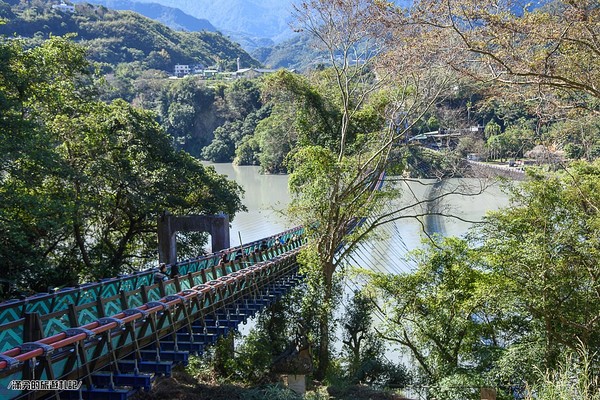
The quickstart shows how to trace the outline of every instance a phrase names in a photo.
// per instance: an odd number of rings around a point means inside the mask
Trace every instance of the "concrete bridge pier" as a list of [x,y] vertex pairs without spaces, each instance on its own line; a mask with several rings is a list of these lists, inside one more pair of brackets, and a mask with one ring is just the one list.
[[229,219],[228,215],[223,213],[211,216],[204,215],[175,216],[165,212],[158,220],[158,236],[159,258],[159,263],[173,264],[177,262],[176,235],[177,232],[208,232],[211,236],[211,244],[213,252],[231,247],[230,246],[230,240]]

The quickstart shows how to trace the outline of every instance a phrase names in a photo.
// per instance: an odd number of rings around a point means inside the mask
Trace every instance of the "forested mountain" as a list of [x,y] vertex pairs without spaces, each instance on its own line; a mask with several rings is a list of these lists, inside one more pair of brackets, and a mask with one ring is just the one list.
[[281,43],[271,46],[258,48],[251,51],[251,55],[261,63],[270,68],[289,68],[301,71],[305,71],[321,63],[326,62],[324,54],[322,54],[310,44],[310,39],[308,35],[300,33]]
[[[149,3],[157,3],[167,6],[177,8],[192,16],[209,20],[218,30],[230,37],[248,51],[280,44],[290,39],[294,36],[291,26],[293,5],[299,4],[301,0],[221,0],[217,2],[210,0],[133,0],[134,2]],[[413,0],[394,0],[395,4],[405,7],[411,5]]]
[[87,3],[101,5],[114,10],[126,10],[133,11],[164,24],[175,30],[194,31],[209,31],[214,32],[218,30],[207,20],[196,18],[183,12],[177,8],[169,7],[156,3],[142,3],[129,0],[74,0],[73,3]]
[[273,43],[278,42],[290,37],[292,33],[289,24],[291,17],[292,4],[299,2],[295,0],[221,0],[217,2],[212,0],[160,0],[155,2],[168,6],[178,8],[194,17],[207,19],[220,30],[239,42],[244,42],[247,50],[252,47],[266,46],[269,42]]
[[258,66],[258,62],[250,57],[239,45],[233,43],[221,34],[213,32],[188,32],[176,31],[160,23],[130,11],[115,11],[102,6],[86,4],[76,4],[74,13],[52,8],[53,1],[36,0],[26,3],[0,1],[0,15],[6,22],[0,26],[0,34],[10,37],[15,36],[34,39],[38,41],[53,35],[77,34],[75,40],[80,42],[88,49],[90,58],[110,69],[120,63],[129,62],[140,62],[144,68],[172,71],[175,64],[201,64],[208,66],[219,63],[223,69],[235,69],[238,56],[243,65]]

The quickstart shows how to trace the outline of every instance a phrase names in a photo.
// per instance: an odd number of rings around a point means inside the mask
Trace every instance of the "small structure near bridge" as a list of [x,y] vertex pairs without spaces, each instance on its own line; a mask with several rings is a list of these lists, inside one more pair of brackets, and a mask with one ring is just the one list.
[[299,320],[295,339],[288,347],[273,363],[273,370],[281,379],[284,385],[299,395],[304,395],[306,392],[306,375],[312,373],[313,367],[310,342],[308,341],[307,328],[302,320]]

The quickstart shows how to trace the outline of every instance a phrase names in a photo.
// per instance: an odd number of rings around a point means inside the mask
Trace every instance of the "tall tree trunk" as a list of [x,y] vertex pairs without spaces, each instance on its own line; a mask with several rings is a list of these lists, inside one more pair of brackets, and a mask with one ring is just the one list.
[[327,371],[329,367],[330,360],[329,349],[330,340],[329,331],[329,311],[326,311],[321,314],[319,324],[320,335],[319,346],[318,363],[318,367],[315,373],[315,378],[320,381],[324,379]]
[[318,366],[314,376],[318,380],[323,380],[325,377],[330,364],[330,356],[329,352],[330,342],[330,323],[332,310],[333,282],[333,275],[335,268],[334,262],[324,262],[323,265],[324,290],[323,299],[323,307],[321,310],[319,320],[319,332],[320,336],[319,341]]

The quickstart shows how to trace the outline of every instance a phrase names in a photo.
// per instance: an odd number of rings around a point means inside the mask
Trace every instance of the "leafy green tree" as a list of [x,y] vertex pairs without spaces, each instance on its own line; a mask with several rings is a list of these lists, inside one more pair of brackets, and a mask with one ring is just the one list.
[[409,349],[426,381],[436,382],[445,377],[471,370],[482,372],[487,365],[482,360],[486,355],[485,351],[477,352],[483,343],[490,341],[496,346],[500,345],[495,337],[494,323],[485,317],[493,314],[488,311],[489,294],[485,289],[489,276],[482,270],[480,258],[476,251],[470,249],[466,241],[455,238],[446,238],[435,244],[428,241],[426,249],[415,251],[416,268],[413,272],[394,275],[370,273],[370,284],[376,290],[377,298],[389,299],[381,303],[382,311],[389,319],[385,333],[385,337]]
[[186,103],[174,102],[169,105],[168,112],[168,118],[167,122],[171,133],[173,134],[175,141],[184,144],[187,138],[191,137],[191,133],[193,129],[193,125],[196,112],[194,105]]
[[492,269],[503,285],[501,290],[518,300],[519,314],[531,317],[531,333],[544,341],[545,367],[554,368],[563,349],[569,348],[575,352],[579,342],[594,352],[600,345],[597,326],[600,313],[600,299],[598,295],[598,270],[596,260],[599,252],[598,233],[598,186],[600,182],[600,165],[596,162],[591,164],[580,162],[574,164],[566,171],[554,174],[530,173],[529,181],[513,190],[511,204],[508,209],[490,213],[480,231],[483,247]]
[[467,157],[469,153],[473,153],[481,155],[484,154],[484,149],[485,143],[480,138],[473,136],[464,136],[460,138],[458,145],[457,143],[456,151],[460,157],[465,158]]
[[501,132],[501,126],[493,121],[487,124],[485,128],[484,134],[487,139],[486,144],[491,159],[500,159],[501,162],[505,158],[523,156],[524,152],[532,148],[534,141],[534,133],[527,121],[520,119],[512,123],[507,126],[504,132]]
[[[259,153],[258,142],[254,138],[255,132],[258,124],[266,117],[270,114],[270,107],[263,107],[249,114],[244,118],[226,122],[221,126],[215,129],[213,141],[202,150],[202,158],[215,162],[229,162],[233,161],[235,156],[240,165],[252,165],[257,164]],[[238,155],[238,148],[243,145],[243,149],[239,152],[247,152],[241,157]]]
[[[416,58],[409,63],[401,58],[408,53],[404,47],[411,35],[404,31],[394,31],[372,17],[388,11],[377,1],[339,1],[311,0],[299,4],[295,9],[299,28],[311,34],[319,48],[326,51],[331,67],[319,73],[327,89],[321,97],[319,90],[304,90],[313,110],[312,118],[299,118],[305,126],[323,124],[318,131],[307,130],[309,135],[298,135],[297,140],[300,145],[288,158],[289,182],[292,202],[288,213],[294,221],[307,227],[309,241],[300,257],[318,305],[316,310],[318,346],[316,378],[324,379],[329,368],[332,327],[332,314],[338,295],[336,285],[339,269],[360,242],[367,239],[376,227],[401,217],[400,210],[385,211],[385,204],[398,194],[393,185],[384,186],[382,190],[375,190],[383,173],[390,167],[390,155],[394,146],[406,139],[406,134],[447,87],[448,76],[437,69],[435,60]],[[378,105],[367,112],[367,104]],[[370,112],[375,118],[365,118]],[[401,63],[393,62],[398,56]],[[428,68],[421,68],[424,62]]]
[[256,111],[262,107],[261,94],[258,86],[255,80],[241,79],[237,79],[225,89],[224,96],[230,115],[237,120],[243,120],[251,113]]
[[373,324],[373,316],[375,309],[374,302],[365,292],[355,291],[351,301],[348,305],[343,325],[342,351],[345,355],[347,365],[345,368],[349,382],[353,384],[365,384],[383,386],[405,387],[410,381],[410,376],[406,369],[403,365],[395,365],[385,357],[385,345],[382,339],[375,330]]
[[1,277],[35,290],[45,290],[48,285],[76,284],[84,280],[113,276],[120,272],[140,268],[155,258],[156,248],[155,237],[156,219],[166,209],[176,213],[213,213],[224,211],[233,214],[241,208],[239,187],[202,165],[190,156],[174,150],[168,136],[159,127],[152,114],[133,107],[121,100],[108,104],[95,100],[95,89],[89,76],[90,69],[83,49],[66,39],[57,37],[44,42],[41,47],[26,48],[16,40],[0,46],[0,80],[4,123],[1,129],[0,146],[4,151],[1,160],[2,181],[0,187],[2,202],[0,241],[3,245],[0,256],[5,266]]
[[225,124],[214,130],[215,137],[211,143],[202,150],[202,156],[204,159],[219,163],[232,161],[235,151],[235,145],[230,136],[232,130],[238,128],[241,123],[234,123],[226,122]]
[[484,132],[485,139],[488,140],[492,137],[500,134],[501,133],[501,129],[500,125],[496,122],[494,121],[490,121],[485,125]]
[[134,87],[134,82],[143,72],[143,67],[141,63],[136,61],[137,62],[125,63],[119,63],[111,70],[115,71],[111,74],[107,74],[104,78],[105,84],[101,89],[100,95],[103,100],[108,102],[118,98],[121,98],[131,102],[136,95],[136,91]]
[[257,140],[255,138],[255,133],[257,126],[270,112],[270,107],[264,107],[251,112],[242,119],[236,119],[232,121],[228,121],[216,129],[214,133],[215,136],[212,142],[202,150],[202,156],[205,160],[209,160],[215,162],[233,162],[235,157],[239,165],[257,165],[260,151]]
[[505,144],[505,136],[501,134],[497,134],[499,135],[494,135],[489,137],[486,143],[488,149],[490,159],[500,159],[501,162],[504,157],[505,151],[506,142]]
[[160,105],[160,100],[167,89],[168,84],[166,84],[168,75],[162,71],[154,70],[145,70],[133,82],[133,90],[135,95],[131,102],[134,106],[157,112],[158,112]]
[[264,171],[272,173],[282,172],[286,172],[284,161],[289,152],[296,146],[296,137],[293,131],[290,132],[290,125],[292,122],[290,118],[278,118],[277,111],[269,117],[259,122],[256,128],[256,137],[260,150],[258,157],[261,166]]
[[490,268],[486,254],[479,247],[479,238],[475,237],[473,241],[456,238],[446,238],[427,243],[426,247],[415,252],[416,267],[413,271],[397,275],[368,272],[370,285],[385,322],[380,332],[383,337],[402,346],[416,362],[416,380],[432,398],[479,399],[479,388],[484,387],[496,387],[499,398],[512,399],[512,390],[523,391],[527,382],[534,382],[539,368],[543,368],[543,346],[531,321],[531,316],[520,309],[521,299],[506,291],[507,279]]
[[284,161],[289,152],[298,145],[320,145],[330,148],[334,145],[336,136],[339,129],[338,112],[329,99],[319,89],[319,85],[315,84],[305,77],[282,70],[275,73],[265,78],[262,87],[263,102],[270,106],[270,115],[259,123],[256,128],[256,135],[260,148],[260,165],[267,171],[284,171],[286,167]]
[[567,143],[564,147],[565,155],[569,158],[574,159],[578,159],[583,158],[584,154],[584,151],[581,145],[573,143]]
[[[167,135],[161,132],[152,115],[133,108],[122,101],[117,101],[108,106],[97,104],[84,115],[56,120],[55,128],[64,141],[58,149],[71,169],[73,184],[63,183],[74,201],[73,232],[78,255],[72,262],[84,264],[89,277],[112,276],[125,269],[136,269],[155,254],[155,218],[165,209],[175,213],[215,213],[219,211],[232,212],[240,205],[230,207],[229,201],[239,202],[234,197],[226,196],[226,190],[236,188],[223,179],[207,171],[186,153],[175,152]],[[209,202],[205,201],[216,192],[222,194]]]
[[536,136],[535,131],[531,125],[533,121],[520,119],[514,123],[507,126],[504,133],[505,138],[505,149],[507,157],[523,157],[525,152],[533,148],[536,141]]
[[[2,123],[0,139],[1,154],[0,158],[2,211],[0,215],[3,269],[2,278],[25,287],[44,289],[44,283],[55,280],[46,278],[50,269],[46,264],[48,255],[59,248],[68,231],[70,209],[68,197],[61,187],[56,190],[47,187],[47,181],[64,178],[68,172],[54,148],[55,138],[46,127],[48,119],[69,110],[79,107],[86,91],[82,85],[89,71],[83,49],[72,46],[66,39],[54,38],[39,47],[26,49],[21,41],[14,40],[0,43],[0,90]],[[65,283],[73,282],[73,272],[70,267],[66,267],[57,274],[56,280]]]
[[364,370],[369,367],[365,365],[368,362],[378,362],[382,355],[383,345],[381,339],[374,335],[372,328],[372,305],[370,299],[360,292],[356,291],[348,308],[343,326],[344,330],[344,337],[342,341],[344,348],[348,358],[348,373],[353,383],[365,382],[369,371]]
[[151,69],[169,70],[173,64],[171,58],[169,54],[165,49],[158,50],[160,51],[152,50],[147,56],[144,61],[146,68]]
[[236,149],[234,161],[233,160],[234,164],[239,165],[259,165],[259,160],[258,156],[260,152],[260,148],[257,139],[253,136],[244,136],[241,142]]
[[567,157],[574,159],[582,158],[589,161],[594,160],[600,156],[600,120],[595,113],[579,113],[569,117],[563,121],[558,122],[549,127],[545,140],[551,143],[556,143],[557,147],[563,149],[566,153]]
[[215,89],[207,87],[201,80],[195,77],[187,77],[176,82],[161,94],[162,96],[158,101],[158,111],[163,127],[173,138],[175,146],[197,157],[200,156],[201,149],[210,143],[214,136],[214,130],[225,122],[226,116],[223,111],[225,108],[220,99],[220,95]]

